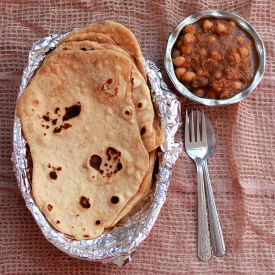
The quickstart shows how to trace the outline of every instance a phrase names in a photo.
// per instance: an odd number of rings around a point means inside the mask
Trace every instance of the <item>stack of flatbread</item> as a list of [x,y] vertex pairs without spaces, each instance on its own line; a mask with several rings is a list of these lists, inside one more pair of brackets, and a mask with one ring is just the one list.
[[48,54],[18,101],[17,114],[21,121],[23,134],[29,146],[33,164],[32,177],[32,195],[38,207],[53,227],[77,240],[97,238],[104,230],[113,226],[131,210],[149,192],[157,149],[164,141],[158,120],[155,114],[147,84],[142,54],[136,38],[130,30],[122,25],[111,21],[106,21],[102,24],[92,25],[71,32],[61,40],[55,49]]

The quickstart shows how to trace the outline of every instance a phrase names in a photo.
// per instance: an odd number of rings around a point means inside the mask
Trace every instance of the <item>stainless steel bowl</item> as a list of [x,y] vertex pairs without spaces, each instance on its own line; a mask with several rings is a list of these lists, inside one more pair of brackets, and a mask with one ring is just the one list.
[[[263,76],[265,68],[266,58],[265,50],[264,45],[259,35],[255,29],[246,21],[241,17],[229,12],[213,10],[208,10],[193,14],[182,21],[171,33],[168,39],[164,63],[165,63],[165,68],[170,78],[178,92],[190,99],[197,102],[207,106],[218,106],[227,105],[231,104],[236,103],[242,100],[250,93],[254,90],[261,80]],[[229,19],[235,22],[245,31],[251,35],[254,41],[256,50],[258,55],[258,66],[255,73],[252,81],[249,87],[230,98],[224,99],[219,100],[215,99],[204,98],[197,96],[187,89],[177,78],[175,74],[174,67],[172,60],[172,51],[179,35],[184,26],[191,24],[203,18],[210,18],[208,17],[217,18],[222,18]]]

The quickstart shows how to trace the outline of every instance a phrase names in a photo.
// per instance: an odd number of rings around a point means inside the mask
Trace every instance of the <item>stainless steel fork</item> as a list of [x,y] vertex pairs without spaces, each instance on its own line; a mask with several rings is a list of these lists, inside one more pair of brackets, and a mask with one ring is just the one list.
[[204,184],[203,171],[202,166],[203,158],[207,151],[207,136],[206,129],[205,118],[203,110],[202,111],[201,122],[200,117],[197,112],[196,126],[194,120],[193,110],[191,111],[190,122],[187,109],[186,111],[185,132],[185,147],[186,151],[190,158],[192,158],[196,164],[197,169],[198,187],[198,232],[197,255],[199,259],[203,261],[207,261],[211,256],[211,251],[210,238],[209,234],[207,212],[205,195]]

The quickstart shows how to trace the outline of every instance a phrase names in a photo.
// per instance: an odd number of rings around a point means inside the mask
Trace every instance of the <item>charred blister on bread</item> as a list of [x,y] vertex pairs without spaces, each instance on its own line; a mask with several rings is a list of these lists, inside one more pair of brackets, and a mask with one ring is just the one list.
[[59,173],[62,169],[63,168],[59,166],[57,167],[52,166],[50,163],[46,166],[52,170],[49,172],[49,175],[50,179],[55,180],[58,178],[58,171]]
[[39,114],[38,117],[41,121],[41,127],[47,130],[51,128],[53,133],[59,133],[63,130],[64,130],[68,129],[72,127],[72,124],[65,122],[80,115],[81,110],[81,106],[80,102],[76,102],[78,103],[68,107],[64,107],[64,113],[63,117],[60,113],[60,107],[56,107],[53,113],[49,112],[41,116]]
[[122,170],[123,166],[122,162],[121,161],[121,152],[113,147],[108,147],[105,152],[106,153],[101,156],[97,154],[95,154],[91,155],[89,162],[90,167],[94,169],[100,173],[103,178],[110,178],[115,174],[121,170]]
[[82,207],[83,208],[87,209],[91,207],[91,205],[89,201],[89,198],[85,197],[86,196],[81,196],[79,202],[79,203]]

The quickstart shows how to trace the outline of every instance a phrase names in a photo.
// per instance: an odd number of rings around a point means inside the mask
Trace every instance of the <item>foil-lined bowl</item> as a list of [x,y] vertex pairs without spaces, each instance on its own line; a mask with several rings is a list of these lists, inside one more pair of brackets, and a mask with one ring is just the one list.
[[[139,245],[148,235],[154,224],[165,201],[173,167],[182,149],[181,135],[176,134],[182,123],[181,118],[180,104],[176,96],[168,88],[164,82],[160,71],[151,60],[144,61],[153,103],[158,115],[161,119],[161,125],[165,138],[165,142],[160,148],[158,155],[158,169],[154,176],[155,179],[153,183],[152,190],[142,201],[111,230],[105,232],[99,237],[95,239],[78,241],[71,238],[53,228],[48,222],[36,205],[31,192],[31,160],[29,157],[28,145],[22,134],[21,124],[20,120],[15,113],[13,135],[13,149],[12,160],[14,164],[14,171],[23,197],[27,206],[41,230],[47,240],[64,252],[73,257],[79,258],[91,261],[99,261],[103,263],[107,263],[111,262],[120,266],[124,266],[131,261],[134,253]],[[39,67],[49,51],[55,48],[58,43],[67,33],[59,35],[53,35],[44,38],[34,43],[30,50],[27,67],[24,70],[18,98],[24,91],[30,81],[35,71]]]
[[[191,15],[186,18],[177,25],[171,33],[168,39],[167,43],[165,56],[164,61],[165,68],[172,82],[179,93],[188,98],[192,100],[207,106],[220,106],[227,105],[239,102],[247,97],[256,87],[260,82],[264,74],[266,59],[266,55],[264,45],[262,40],[257,32],[253,26],[241,17],[233,13],[225,11],[213,10],[206,10]],[[172,52],[176,42],[183,28],[187,25],[192,24],[204,18],[217,18],[228,19],[234,21],[238,26],[252,37],[254,44],[258,57],[258,65],[255,71],[253,79],[249,86],[232,97],[225,99],[212,99],[198,96],[193,93],[184,85],[179,81],[175,74],[175,71],[172,59]]]

